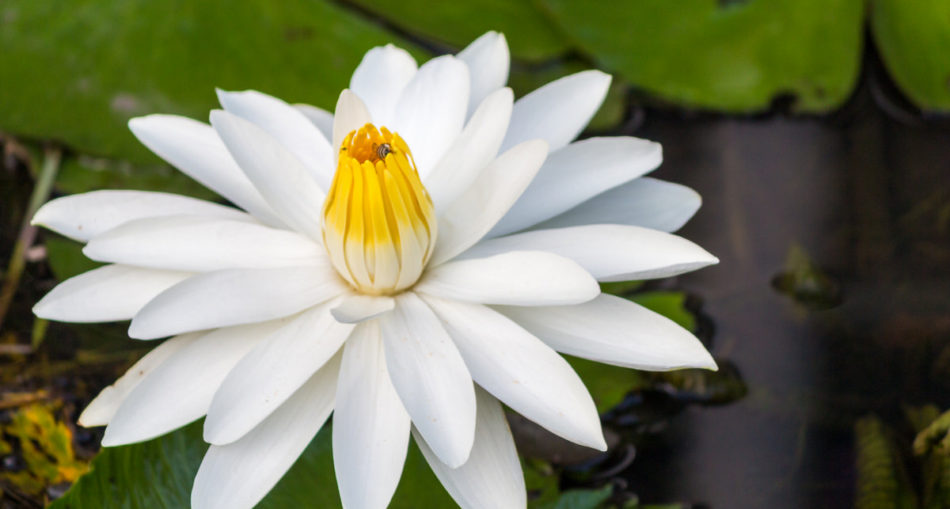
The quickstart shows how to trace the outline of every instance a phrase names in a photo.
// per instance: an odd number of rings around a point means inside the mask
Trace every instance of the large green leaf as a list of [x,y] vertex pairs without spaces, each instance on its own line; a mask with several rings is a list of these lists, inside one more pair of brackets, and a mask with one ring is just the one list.
[[426,0],[352,0],[364,9],[411,33],[421,35],[461,48],[487,31],[494,30],[504,33],[508,41],[512,54],[516,57],[528,60],[538,60],[553,57],[568,50],[568,42],[549,21],[547,17],[528,0],[472,0],[464,2],[433,2]]
[[330,108],[366,49],[388,42],[407,44],[359,15],[323,0],[270,1],[186,0],[149,1],[75,0],[66,3],[28,0],[6,0],[0,4],[0,47],[4,56],[0,68],[0,129],[20,136],[58,139],[83,153],[149,163],[157,160],[129,134],[125,122],[133,116],[156,112],[183,114],[204,120],[217,103],[213,87],[232,89],[254,88],[294,102],[307,102]]
[[[80,478],[63,497],[53,503],[50,509],[98,509],[103,507],[129,509],[177,509],[189,506],[192,483],[207,446],[202,439],[202,423],[197,422],[164,436],[144,443],[104,449],[93,461],[91,472]],[[311,443],[294,465],[256,508],[261,509],[333,509],[341,507],[333,467],[331,444],[331,425],[326,425]],[[418,448],[412,442],[398,488],[389,507],[393,509],[446,508],[457,507],[431,471]],[[532,503],[532,507],[551,509],[586,509],[595,507],[610,495],[610,486],[597,490],[577,490],[558,495],[555,479],[548,479],[547,496]],[[529,487],[536,487],[536,474],[527,469]]]
[[565,356],[584,383],[595,402],[598,412],[603,413],[619,404],[629,392],[644,387],[649,381],[643,372],[632,369],[609,365],[586,359],[575,357]]
[[[202,426],[199,422],[145,443],[105,449],[92,462],[92,471],[80,479],[63,498],[56,501],[51,508],[76,508],[175,509],[189,506],[192,481],[207,447],[202,440]],[[329,509],[341,507],[333,470],[330,426],[325,426],[290,470],[258,507],[264,509],[300,508]],[[402,479],[390,508],[397,509],[454,507],[454,503],[431,472],[418,449],[411,445]]]
[[945,0],[874,0],[871,4],[871,26],[875,41],[885,64],[894,80],[911,101],[923,110],[950,111],[950,3]]
[[562,29],[604,69],[621,74],[634,85],[681,105],[735,112],[765,110],[776,96],[792,93],[797,97],[796,108],[801,111],[824,111],[842,104],[854,87],[858,73],[862,46],[863,0],[751,0],[727,3],[717,0],[630,0],[626,2],[578,2],[570,0],[543,0]]

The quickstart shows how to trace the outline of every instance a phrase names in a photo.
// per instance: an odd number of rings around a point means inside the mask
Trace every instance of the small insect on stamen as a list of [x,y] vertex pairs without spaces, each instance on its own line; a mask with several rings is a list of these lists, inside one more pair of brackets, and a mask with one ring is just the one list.
[[392,152],[392,146],[388,143],[384,143],[376,146],[376,153],[377,157],[381,160],[385,160],[386,156]]

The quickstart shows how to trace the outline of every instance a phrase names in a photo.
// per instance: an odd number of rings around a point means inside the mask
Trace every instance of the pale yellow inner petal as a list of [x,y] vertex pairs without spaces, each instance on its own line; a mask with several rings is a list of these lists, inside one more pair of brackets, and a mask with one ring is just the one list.
[[348,134],[339,149],[337,170],[323,209],[323,229],[324,243],[333,264],[342,277],[361,293],[376,295],[391,295],[412,286],[419,278],[433,250],[437,231],[432,201],[420,180],[409,148],[402,138],[384,127],[378,128],[371,123]]

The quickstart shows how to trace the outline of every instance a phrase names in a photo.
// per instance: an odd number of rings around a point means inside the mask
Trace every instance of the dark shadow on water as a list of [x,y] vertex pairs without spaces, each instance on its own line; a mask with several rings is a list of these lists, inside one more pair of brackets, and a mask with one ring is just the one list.
[[[627,476],[643,502],[698,501],[716,509],[751,508],[850,508],[855,484],[852,424],[858,417],[872,413],[899,424],[903,406],[935,403],[942,408],[950,406],[950,203],[950,129],[906,125],[885,116],[863,92],[849,114],[833,119],[794,119],[780,116],[754,119],[706,118],[688,120],[651,112],[635,134],[664,144],[665,164],[653,175],[694,187],[705,199],[701,211],[680,233],[720,257],[721,264],[681,278],[680,285],[703,296],[706,311],[716,323],[715,355],[735,361],[749,387],[749,395],[733,405],[709,408],[692,407],[675,421],[658,443],[644,444]],[[774,279],[787,272],[790,254],[797,249],[839,294],[829,306],[813,306],[775,288]]]

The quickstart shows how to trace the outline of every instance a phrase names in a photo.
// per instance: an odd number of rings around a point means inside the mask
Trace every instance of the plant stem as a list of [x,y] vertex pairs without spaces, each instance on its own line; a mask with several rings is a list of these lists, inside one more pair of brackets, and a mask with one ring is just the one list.
[[32,245],[36,235],[36,227],[30,224],[31,219],[41,205],[47,201],[51,192],[54,181],[58,172],[61,159],[61,151],[57,148],[45,148],[42,167],[38,176],[26,211],[24,215],[20,231],[8,264],[0,294],[0,330],[18,287],[26,262],[25,254],[28,248]]

